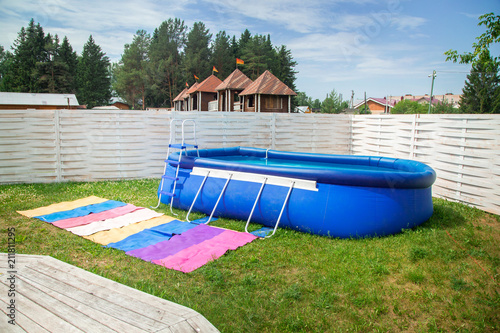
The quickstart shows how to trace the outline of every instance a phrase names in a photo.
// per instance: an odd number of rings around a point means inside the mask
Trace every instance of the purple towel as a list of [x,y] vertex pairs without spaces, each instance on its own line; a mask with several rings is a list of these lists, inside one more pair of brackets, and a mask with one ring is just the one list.
[[142,248],[126,252],[126,254],[143,259],[143,260],[148,261],[165,258],[189,247],[200,243],[208,239],[210,239],[224,232],[224,229],[213,227],[203,224],[201,224],[192,229],[182,233],[181,235],[175,235],[169,240],[164,241]]
[[237,232],[231,230],[227,230],[214,237],[189,247],[165,258],[151,261],[154,263],[168,268],[188,273],[204,265],[210,261],[212,261],[222,256],[229,250],[234,250],[241,246],[251,242],[258,237],[248,233]]

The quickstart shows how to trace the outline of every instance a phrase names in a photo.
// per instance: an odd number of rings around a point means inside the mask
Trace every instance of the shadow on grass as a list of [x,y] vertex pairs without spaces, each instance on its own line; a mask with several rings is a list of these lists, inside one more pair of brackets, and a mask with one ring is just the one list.
[[477,216],[484,213],[478,209],[461,204],[440,199],[434,199],[434,212],[430,219],[416,228],[426,229],[430,228],[445,229],[452,229],[467,224],[467,222],[479,217]]

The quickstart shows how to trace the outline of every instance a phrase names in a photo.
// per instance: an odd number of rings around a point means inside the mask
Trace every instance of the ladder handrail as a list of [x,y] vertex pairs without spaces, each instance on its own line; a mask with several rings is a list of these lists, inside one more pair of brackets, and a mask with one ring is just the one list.
[[234,174],[230,173],[228,178],[222,190],[214,207],[209,218],[205,224],[208,224],[211,220],[218,205],[222,196],[224,193],[227,187],[227,186],[233,175]]
[[253,214],[258,201],[260,197],[264,187],[266,183],[268,178],[264,176],[264,180],[261,186],[255,201],[249,216],[246,223],[245,228],[245,232],[249,233],[247,229],[250,222],[251,218]]
[[[170,149],[180,149],[179,157],[177,163],[172,193],[171,194],[170,206],[170,210],[173,215],[179,215],[173,212],[173,204],[179,173],[180,164],[183,152],[184,150],[187,156],[187,151],[185,151],[187,147],[185,140],[185,124],[191,122],[193,123],[193,138],[195,145],[189,145],[195,147],[199,158],[199,153],[197,140],[196,135],[196,123],[195,119],[178,119],[174,118],[170,120],[170,125],[169,142],[167,151],[167,155],[165,159],[164,166],[163,175],[165,175],[167,168],[168,164],[168,159],[170,155]],[[181,122],[181,139],[182,141],[180,147],[176,144],[177,133],[175,125],[177,122]],[[163,189],[164,182],[164,178],[163,176],[160,185],[160,189],[158,197],[158,202],[156,206],[151,208],[158,208],[161,203],[161,198],[162,194],[161,189]]]
[[287,203],[295,183],[295,181],[291,181],[291,184],[286,197],[280,213],[280,214],[276,223],[272,234],[265,237],[263,238],[268,238],[273,236],[275,233],[277,229],[281,219],[283,213],[285,208],[286,204]]
[[210,171],[208,171],[203,180],[198,190],[192,203],[186,216],[186,221],[188,222],[192,222],[189,220],[189,216],[193,208],[198,196],[202,189],[210,173]]

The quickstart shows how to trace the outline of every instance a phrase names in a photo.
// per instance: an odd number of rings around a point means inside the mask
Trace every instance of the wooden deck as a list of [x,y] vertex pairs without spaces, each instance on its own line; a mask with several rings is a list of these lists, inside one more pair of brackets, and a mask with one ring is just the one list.
[[[15,297],[9,297],[10,282],[7,253],[0,253],[0,313],[2,313],[0,321],[0,332],[128,332],[156,332],[160,333],[173,332],[219,332],[209,321],[196,311],[118,283],[47,256],[27,255],[15,254]],[[12,298],[15,302],[15,326],[8,323],[9,319],[7,307]]]

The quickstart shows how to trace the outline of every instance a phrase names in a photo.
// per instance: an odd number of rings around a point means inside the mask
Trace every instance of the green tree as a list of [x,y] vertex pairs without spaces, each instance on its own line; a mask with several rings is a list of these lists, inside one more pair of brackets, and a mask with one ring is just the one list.
[[77,80],[78,86],[77,97],[80,103],[85,105],[89,108],[99,105],[104,105],[109,104],[111,97],[111,82],[109,70],[110,64],[109,59],[102,50],[100,46],[96,44],[91,34],[83,49],[82,56],[79,58],[77,70]]
[[276,60],[272,69],[271,70],[275,76],[293,90],[296,90],[295,83],[297,71],[294,69],[297,64],[293,59],[291,52],[291,50],[287,49],[285,45],[280,45],[282,46],[276,49]]
[[13,44],[14,55],[12,64],[13,90],[20,92],[30,92],[35,93],[39,91],[38,82],[39,77],[36,72],[36,64],[44,60],[45,56],[45,35],[43,29],[39,23],[35,25],[34,21],[32,18],[27,28],[22,27],[17,38]]
[[312,104],[312,108],[319,109],[321,108],[321,101],[319,99],[315,99]]
[[473,65],[470,73],[467,77],[460,102],[460,108],[462,113],[500,113],[500,87],[499,66],[499,62],[489,56],[489,52],[484,51]]
[[211,54],[209,45],[210,46],[212,35],[202,22],[195,22],[192,28],[187,35],[187,40],[185,50],[185,71],[188,76],[188,82],[194,82],[194,74],[202,80],[211,75],[212,67],[210,64]]
[[428,104],[419,104],[418,102],[410,100],[405,100],[398,102],[391,110],[391,114],[423,114],[428,112]]
[[[456,62],[468,64],[469,63],[476,64],[481,61],[482,56],[484,59],[484,53],[489,53],[490,45],[496,43],[500,42],[500,16],[496,15],[493,13],[489,13],[480,16],[478,26],[485,26],[487,30],[477,38],[478,42],[472,44],[473,52],[467,52],[460,54],[455,50],[449,50],[445,52],[447,56],[446,60]],[[497,61],[499,57],[494,57],[493,60]]]
[[372,113],[368,106],[366,105],[364,105],[360,107],[358,112],[360,113],[358,114],[372,114]]
[[312,103],[313,105],[312,98],[308,96],[307,95],[305,92],[297,92],[297,96],[295,96],[295,104],[298,106],[308,106],[312,108]]
[[53,38],[49,33],[45,38],[45,47],[44,58],[36,64],[36,70],[35,74],[38,78],[38,91],[44,93],[76,93],[76,82],[75,84],[77,58],[76,54],[72,49],[66,36],[64,39],[62,44],[59,43],[59,39],[56,34]]
[[113,87],[119,96],[123,99],[135,109],[137,99],[141,101],[142,109],[145,108],[146,93],[150,83],[148,67],[149,61],[148,56],[148,52],[150,45],[150,36],[145,30],[138,30],[135,35],[131,44],[126,44],[120,63],[113,69],[115,80]]
[[168,106],[173,107],[173,100],[176,96],[183,88],[186,81],[186,75],[182,73],[183,60],[182,62],[181,52],[184,48],[186,44],[186,35],[187,27],[181,19],[169,19],[161,24],[154,32],[151,40],[149,52],[149,74],[151,81],[150,104],[156,107]]
[[235,59],[232,47],[230,38],[225,31],[220,31],[216,36],[214,41],[212,45],[212,53],[211,63],[218,71],[218,76],[223,79],[225,78],[233,72],[235,68]]
[[67,89],[65,89],[64,93],[76,93],[77,89],[77,74],[78,58],[77,54],[73,49],[67,37],[65,36],[59,48],[58,52],[58,56],[59,60],[67,66],[66,71],[66,76],[65,80],[67,83]]
[[339,94],[333,89],[327,96],[321,105],[321,112],[324,113],[332,113],[337,114],[349,107],[348,106],[348,102],[347,101],[343,101]]
[[250,79],[255,80],[266,70],[272,68],[272,62],[276,57],[276,53],[270,41],[270,36],[254,35],[244,44],[240,43],[240,46],[245,45],[241,50],[240,48],[242,58],[245,62],[242,70]]
[[3,46],[0,46],[0,91],[6,92],[13,91],[13,82],[14,78],[12,73],[13,57],[12,53],[4,50]]

